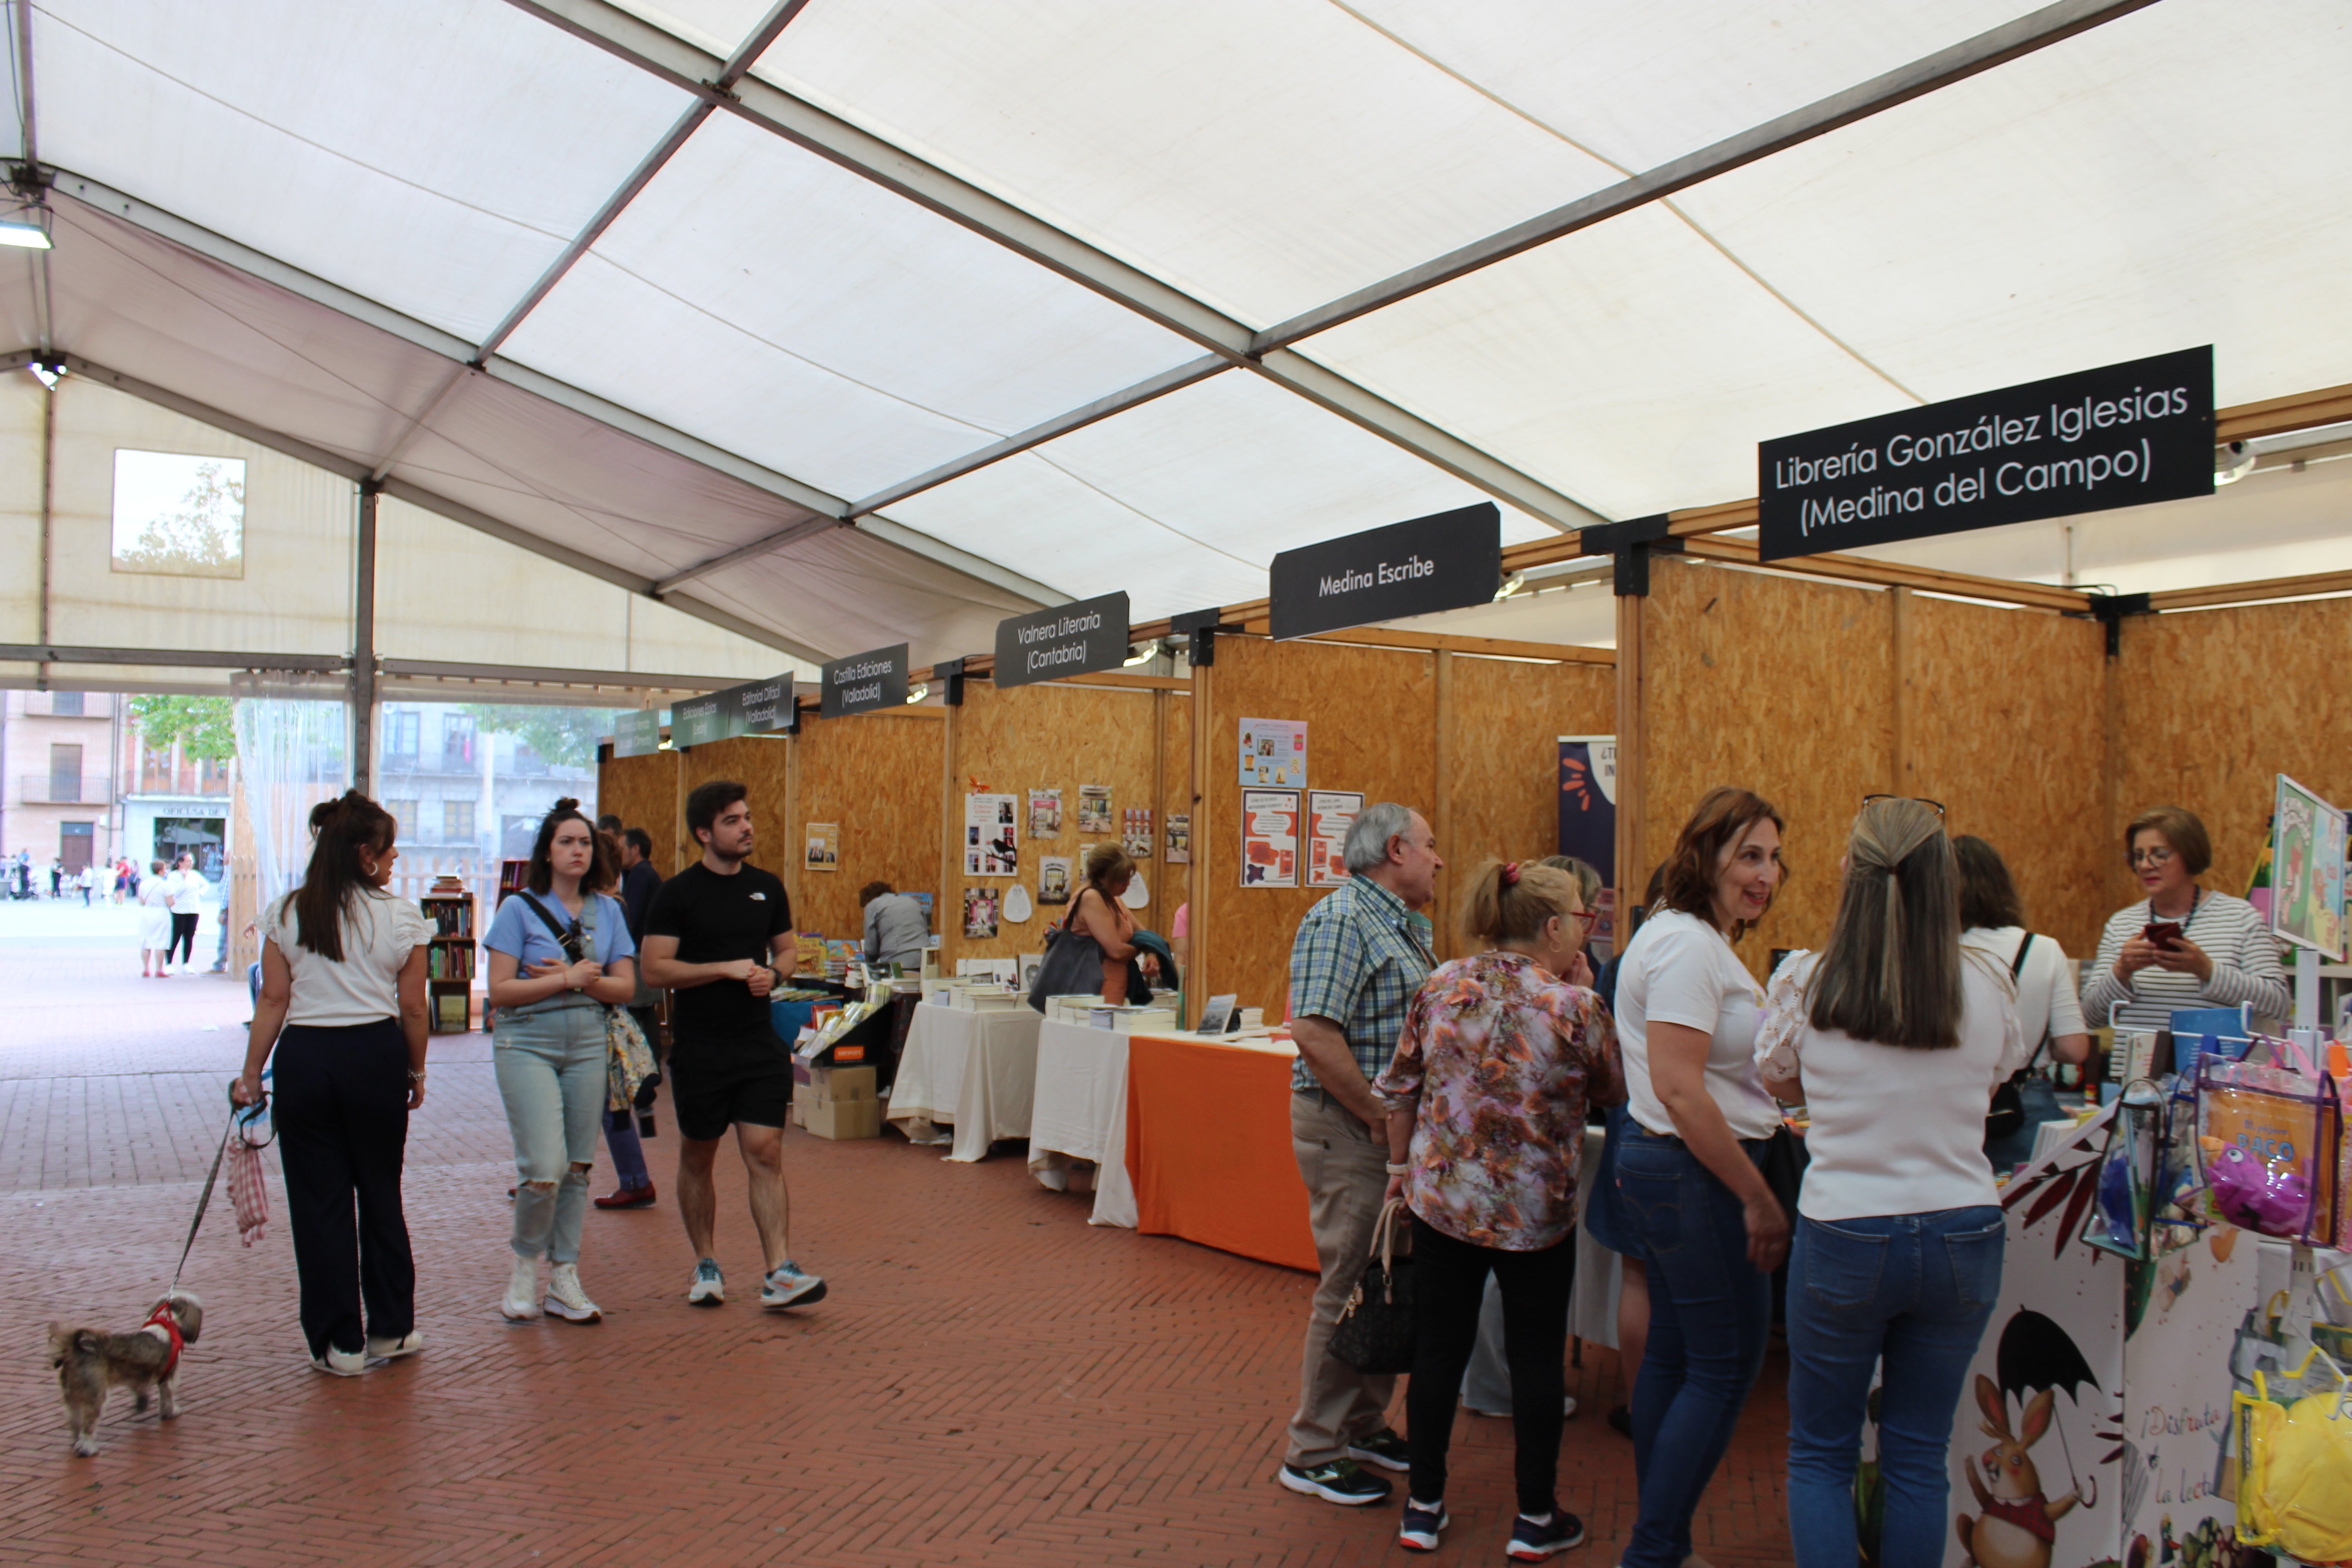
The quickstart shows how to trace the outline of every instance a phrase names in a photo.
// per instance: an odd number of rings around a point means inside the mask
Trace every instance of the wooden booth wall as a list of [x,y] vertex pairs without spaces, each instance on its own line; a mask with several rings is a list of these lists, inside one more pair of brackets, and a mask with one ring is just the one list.
[[[934,836],[933,879],[946,864],[948,920],[941,967],[950,974],[960,959],[1012,958],[1042,952],[1046,929],[1067,914],[1067,905],[1037,902],[1043,857],[1052,855],[1071,859],[1074,889],[1085,857],[1097,843],[1118,841],[1126,810],[1145,805],[1153,809],[1151,853],[1139,862],[1149,901],[1134,912],[1139,925],[1166,933],[1186,896],[1182,866],[1170,869],[1164,860],[1166,797],[1181,793],[1189,774],[1188,693],[1052,681],[1002,689],[988,681],[973,681],[951,718],[954,784],[947,798],[943,837]],[[1019,835],[1018,877],[986,879],[964,875],[962,856],[966,796],[972,792],[1014,795]],[[1026,888],[1034,908],[1027,922],[1000,919],[997,937],[972,938],[963,935],[962,905],[965,889],[987,888],[1002,897],[1017,884]],[[1062,792],[1062,827],[1057,837],[1039,842],[1029,836],[1028,792],[1057,786]],[[1109,786],[1112,831],[1080,835],[1076,815],[1081,784]]]
[[687,858],[682,847],[687,837],[683,820],[683,793],[680,784],[685,755],[674,751],[658,751],[646,755],[605,759],[599,763],[596,814],[619,816],[625,827],[644,827],[654,843],[648,860],[664,879],[676,874]]
[[[801,734],[788,743],[749,738],[696,750],[698,754],[738,746],[791,753],[793,776],[788,822],[781,786],[772,805],[779,831],[768,839],[770,817],[755,809],[755,827],[770,848],[760,858],[787,878],[799,929],[839,940],[861,939],[865,926],[856,891],[871,880],[881,879],[904,891],[934,890],[940,918],[944,918],[949,893],[939,886],[945,710],[932,706],[824,721],[804,714]],[[837,868],[830,872],[806,867],[803,843],[809,824],[835,824],[839,829]]]
[[2276,774],[2282,772],[2338,806],[2352,806],[2352,730],[2336,710],[2347,650],[2352,648],[2352,601],[2336,599],[2246,605],[2126,618],[2122,626],[2120,656],[2112,668],[2116,784],[2112,816],[2098,847],[2110,871],[2105,907],[2110,912],[2140,896],[2123,868],[2122,831],[2132,816],[2151,805],[2171,804],[2192,810],[2205,822],[2216,857],[2204,886],[2242,896],[2268,832]]

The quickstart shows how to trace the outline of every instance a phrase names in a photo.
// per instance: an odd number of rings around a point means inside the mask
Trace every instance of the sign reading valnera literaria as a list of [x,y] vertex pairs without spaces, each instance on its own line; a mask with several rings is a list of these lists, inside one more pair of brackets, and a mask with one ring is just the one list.
[[2212,353],[2210,345],[2041,381],[1759,444],[1759,560],[1766,561],[2209,494],[2214,489]]
[[1129,655],[1129,606],[1128,594],[1121,592],[1000,620],[995,637],[993,681],[999,689],[1076,675],[1113,670],[1124,665]]

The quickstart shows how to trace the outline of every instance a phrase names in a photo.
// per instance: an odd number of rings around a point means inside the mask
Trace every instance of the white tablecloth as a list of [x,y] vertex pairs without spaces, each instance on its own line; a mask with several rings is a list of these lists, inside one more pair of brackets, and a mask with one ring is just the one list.
[[1573,1337],[1617,1349],[1617,1319],[1622,1276],[1621,1257],[1594,1239],[1582,1221],[1584,1211],[1596,1197],[1593,1181],[1600,1169],[1605,1133],[1602,1128],[1588,1126],[1579,1161],[1579,1226],[1575,1235],[1576,1269],[1570,1307],[1570,1331]]
[[915,1142],[938,1143],[937,1124],[952,1124],[954,1131],[949,1160],[970,1163],[985,1158],[994,1139],[1030,1137],[1041,1016],[1028,1007],[971,1011],[926,1002],[916,1008],[899,1063],[887,1119]]
[[1088,1223],[1133,1228],[1139,1220],[1136,1197],[1125,1160],[1129,1038],[1125,1033],[1046,1020],[1039,1028],[1036,1041],[1034,1109],[1029,1121],[1030,1169],[1045,1185],[1057,1191],[1067,1190],[1067,1166],[1073,1159],[1095,1163],[1095,1203]]

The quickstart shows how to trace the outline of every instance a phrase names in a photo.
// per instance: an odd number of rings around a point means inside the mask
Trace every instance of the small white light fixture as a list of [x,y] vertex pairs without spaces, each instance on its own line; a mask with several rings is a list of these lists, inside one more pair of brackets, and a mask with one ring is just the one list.
[[2217,450],[2217,464],[2214,480],[2217,487],[2235,482],[2252,471],[2259,456],[2249,442],[2231,441]]
[[54,390],[63,377],[66,370],[62,363],[51,363],[36,361],[29,363],[26,368],[48,390]]
[[1158,649],[1157,642],[1153,642],[1133,648],[1123,663],[1123,668],[1131,668],[1150,662],[1157,655]]
[[906,701],[909,705],[919,704],[926,700],[929,694],[930,689],[929,683],[918,683],[909,688]]
[[47,250],[52,248],[48,229],[48,215],[45,207],[30,206],[22,209],[15,216],[0,219],[0,245],[37,250]]
[[657,742],[657,750],[665,752],[671,751],[675,749],[672,738],[664,735]]
[[1502,602],[1523,591],[1527,584],[1525,572],[1513,572],[1504,581],[1494,596],[1495,602]]

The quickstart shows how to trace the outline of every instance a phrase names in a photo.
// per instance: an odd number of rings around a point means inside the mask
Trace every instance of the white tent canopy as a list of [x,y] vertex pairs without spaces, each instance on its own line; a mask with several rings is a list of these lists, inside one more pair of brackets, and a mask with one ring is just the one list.
[[[462,648],[451,661],[742,676],[906,639],[918,663],[984,648],[995,618],[1026,605],[1125,588],[1139,619],[1263,595],[1266,562],[1286,547],[1494,496],[1508,539],[1753,495],[1757,440],[1981,389],[2210,342],[2224,405],[2352,381],[2342,280],[2351,274],[2352,15],[2332,0],[1877,4],[1564,5],[1535,0],[1217,0],[1160,7],[1066,0],[422,0],[399,7],[323,0],[20,0],[24,48],[0,154],[52,170],[53,249],[0,268],[0,364],[62,355],[76,375],[340,476],[384,481],[377,649]],[[2211,501],[2200,524],[2032,525],[1883,552],[1977,572],[2144,588],[2212,570]],[[348,612],[276,597],[232,635],[189,604],[145,631],[128,596],[72,611],[105,643],[349,653]],[[2352,560],[2341,486],[2315,468],[2288,487],[2263,477],[2227,491],[2232,543],[2297,562]],[[519,554],[473,564],[494,542],[596,580],[594,633],[566,656],[562,617],[498,610],[546,589]],[[0,443],[24,452],[23,397],[9,379]],[[27,502],[11,491],[0,510],[18,557]]]

